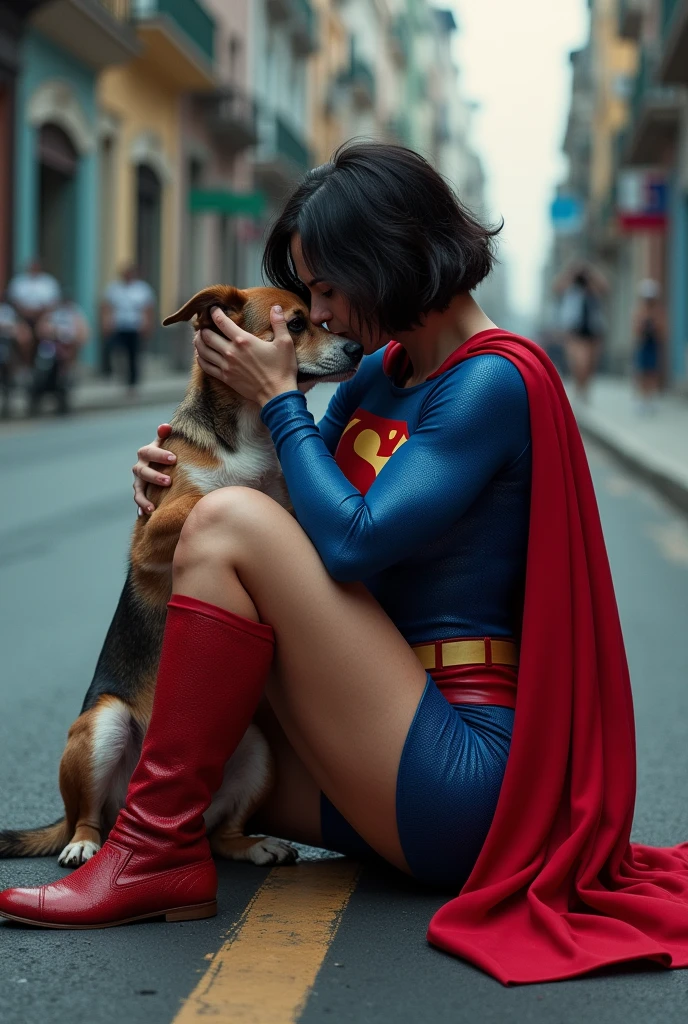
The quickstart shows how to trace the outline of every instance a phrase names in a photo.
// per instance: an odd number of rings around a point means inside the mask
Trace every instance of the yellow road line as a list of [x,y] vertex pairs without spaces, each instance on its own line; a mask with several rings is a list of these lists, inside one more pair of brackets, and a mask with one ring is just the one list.
[[174,1020],[174,1024],[190,1024],[211,1019],[219,1024],[289,1024],[297,1019],[304,1007],[326,953],[335,935],[357,879],[360,867],[344,860],[329,860],[273,869],[250,903],[239,921]]

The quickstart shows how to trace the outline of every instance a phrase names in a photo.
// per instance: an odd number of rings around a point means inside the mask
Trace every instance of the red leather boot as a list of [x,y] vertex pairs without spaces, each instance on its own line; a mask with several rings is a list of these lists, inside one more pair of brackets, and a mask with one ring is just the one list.
[[169,605],[151,720],[123,807],[104,847],[70,876],[37,888],[8,889],[0,894],[0,916],[17,921],[53,928],[99,928],[162,915],[170,922],[208,917],[216,913],[217,878],[202,818],[222,780],[224,767],[246,731],[260,699],[273,656],[274,634],[271,626],[258,623],[194,598],[174,594]]

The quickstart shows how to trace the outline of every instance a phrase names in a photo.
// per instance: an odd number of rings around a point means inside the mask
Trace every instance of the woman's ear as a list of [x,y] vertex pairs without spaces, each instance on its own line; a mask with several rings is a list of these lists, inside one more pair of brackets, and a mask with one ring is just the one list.
[[246,293],[232,286],[224,285],[215,285],[204,289],[192,297],[175,313],[165,318],[162,322],[164,326],[196,318],[196,329],[214,326],[209,312],[213,306],[219,306],[229,316],[234,320],[238,320],[246,302]]

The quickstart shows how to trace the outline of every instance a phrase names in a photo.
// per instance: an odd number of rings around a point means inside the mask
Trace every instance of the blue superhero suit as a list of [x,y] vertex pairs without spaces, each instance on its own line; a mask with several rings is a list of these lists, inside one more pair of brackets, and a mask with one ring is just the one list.
[[[383,366],[383,349],[364,359],[355,376],[339,387],[317,427],[299,391],[284,392],[263,406],[262,419],[271,431],[298,521],[313,542],[331,576],[340,581],[362,580],[410,644],[462,637],[519,638],[525,580],[531,472],[529,411],[525,384],[513,363],[500,355],[481,355],[438,371],[416,386],[403,388]],[[414,876],[429,882],[456,887],[466,879],[488,832],[503,777],[513,721],[513,707],[449,705],[429,676],[404,748],[397,785],[397,819],[401,844]],[[358,856],[368,851],[364,843],[324,797],[323,832],[326,845]]]

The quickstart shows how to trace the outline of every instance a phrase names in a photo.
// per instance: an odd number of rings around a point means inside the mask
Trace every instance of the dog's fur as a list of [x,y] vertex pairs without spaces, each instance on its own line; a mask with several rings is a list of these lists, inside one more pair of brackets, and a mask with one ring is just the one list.
[[[128,576],[79,716],[70,729],[58,775],[66,815],[56,823],[36,829],[0,832],[0,857],[58,854],[62,866],[78,866],[97,852],[121,808],[150,718],[168,600],[171,592],[173,555],[185,518],[203,495],[226,485],[258,487],[289,509],[288,494],[269,432],[261,422],[259,408],[194,365],[186,394],[171,422],[172,434],[163,446],[178,455],[176,464],[163,470],[173,478],[170,488],[148,485],[147,494],[156,507],[150,517],[139,517],[133,532]],[[195,318],[195,328],[212,327],[210,309],[217,304],[244,330],[271,341],[270,308],[280,303],[295,346],[301,391],[322,380],[342,380],[353,375],[361,356],[362,347],[312,324],[306,304],[292,293],[271,288],[238,289],[217,285],[200,292],[163,324]],[[261,864],[294,860],[294,849],[279,840],[244,836],[244,825],[268,795],[272,784],[272,763],[267,741],[253,723],[226,767],[222,785],[205,817],[214,854]]]

